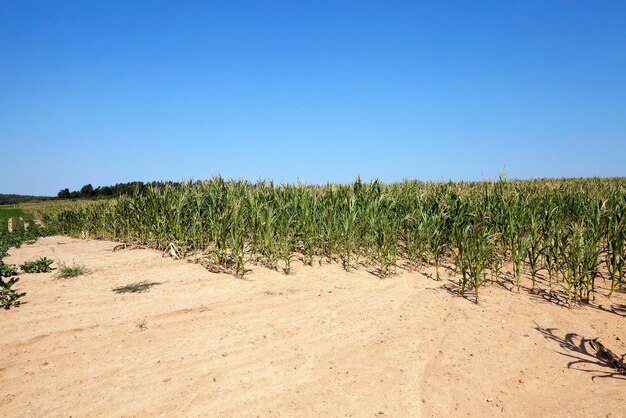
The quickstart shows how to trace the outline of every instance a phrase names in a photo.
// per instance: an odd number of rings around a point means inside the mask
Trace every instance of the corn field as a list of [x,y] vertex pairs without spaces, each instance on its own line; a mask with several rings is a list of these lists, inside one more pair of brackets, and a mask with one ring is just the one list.
[[568,303],[588,302],[595,290],[597,279],[607,280],[610,293],[624,290],[626,222],[626,178],[565,179],[513,181],[503,180],[472,182],[429,182],[409,181],[387,184],[376,181],[365,183],[358,179],[351,184],[305,185],[276,185],[270,182],[233,181],[215,177],[210,180],[149,188],[143,195],[138,193],[46,215],[43,222],[65,234],[82,237],[113,240],[148,246],[183,256],[208,257],[212,262],[240,276],[246,273],[246,263],[253,262],[289,273],[296,258],[310,265],[316,262],[340,262],[346,270],[372,266],[382,276],[393,274],[399,267],[417,269],[427,264],[435,266],[435,279],[439,279],[441,266],[450,266],[459,274],[459,292],[473,294],[477,302],[481,285],[503,279],[506,266],[512,266],[511,281],[520,289],[522,274],[528,274],[534,288],[540,279],[549,286],[560,286],[567,295]]

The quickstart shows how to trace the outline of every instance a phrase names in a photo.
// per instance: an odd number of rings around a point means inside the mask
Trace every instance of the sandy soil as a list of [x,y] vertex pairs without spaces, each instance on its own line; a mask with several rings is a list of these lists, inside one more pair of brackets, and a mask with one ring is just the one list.
[[[403,272],[384,281],[362,269],[345,273],[339,265],[299,266],[288,276],[256,266],[244,281],[225,274],[212,274],[199,265],[163,257],[157,251],[130,249],[112,252],[115,243],[52,236],[11,251],[5,262],[18,263],[41,256],[86,265],[92,273],[71,279],[56,279],[53,273],[23,275],[18,288],[28,293],[22,307],[0,312],[0,416],[316,416],[569,416],[626,417],[626,376],[616,374],[581,339],[599,337],[617,354],[626,353],[626,295],[599,297],[594,306],[568,309],[526,291],[519,293],[494,285],[485,287],[478,306],[445,290],[454,278],[445,273],[443,282],[432,281],[426,274]],[[163,282],[145,293],[117,295],[111,288],[143,280]]]

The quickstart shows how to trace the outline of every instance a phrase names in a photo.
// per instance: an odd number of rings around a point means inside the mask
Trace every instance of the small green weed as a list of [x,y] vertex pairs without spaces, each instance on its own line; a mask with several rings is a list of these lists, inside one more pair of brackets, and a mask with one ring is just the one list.
[[112,291],[118,294],[127,293],[143,293],[148,291],[152,287],[156,285],[162,284],[162,282],[151,282],[147,280],[138,282],[115,288],[112,289]]
[[76,264],[69,265],[59,262],[59,270],[56,276],[60,278],[70,278],[79,276],[88,273],[89,271],[85,266]]
[[48,272],[52,271],[51,265],[54,261],[46,258],[47,257],[43,257],[38,259],[31,261],[26,262],[20,266],[21,270],[25,273],[41,273]]
[[19,293],[11,288],[12,286],[19,281],[19,277],[12,278],[6,281],[0,277],[0,306],[6,310],[13,306],[17,307],[22,303],[17,299],[19,299],[26,295],[26,293]]
[[141,331],[143,331],[147,329],[147,318],[143,318],[143,319],[138,321],[136,324],[137,328]]

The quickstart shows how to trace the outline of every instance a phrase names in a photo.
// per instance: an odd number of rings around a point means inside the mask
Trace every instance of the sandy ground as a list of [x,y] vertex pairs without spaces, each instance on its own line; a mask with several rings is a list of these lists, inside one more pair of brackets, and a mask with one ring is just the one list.
[[[495,285],[485,286],[479,306],[446,290],[453,279],[446,270],[443,281],[435,282],[423,274],[403,272],[384,281],[362,269],[345,273],[339,265],[297,266],[289,276],[254,265],[246,280],[209,272],[199,265],[163,257],[159,252],[143,249],[112,251],[116,243],[49,237],[11,251],[6,262],[19,263],[42,256],[86,265],[92,273],[71,279],[56,279],[53,273],[23,274],[18,288],[28,293],[21,307],[0,312],[0,416],[493,416],[626,417],[626,376],[620,375],[597,358],[582,338],[600,337],[616,354],[626,353],[626,295],[598,298],[593,306],[568,309],[523,290],[520,294]],[[111,288],[143,280],[163,282],[145,293],[117,295]]]

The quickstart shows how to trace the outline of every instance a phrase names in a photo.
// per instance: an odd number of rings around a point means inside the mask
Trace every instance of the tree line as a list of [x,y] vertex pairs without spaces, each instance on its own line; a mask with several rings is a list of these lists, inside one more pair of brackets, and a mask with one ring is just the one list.
[[36,200],[45,200],[52,199],[51,197],[45,196],[22,195],[14,194],[0,194],[0,204],[16,204],[29,201]]
[[135,193],[141,195],[145,195],[149,187],[162,187],[166,185],[177,185],[177,182],[166,182],[154,181],[150,182],[132,181],[134,182],[120,183],[109,186],[100,186],[95,188],[90,184],[86,184],[79,190],[70,191],[68,187],[60,190],[57,195],[57,198],[62,199],[93,198],[110,198],[125,195],[131,195]]

